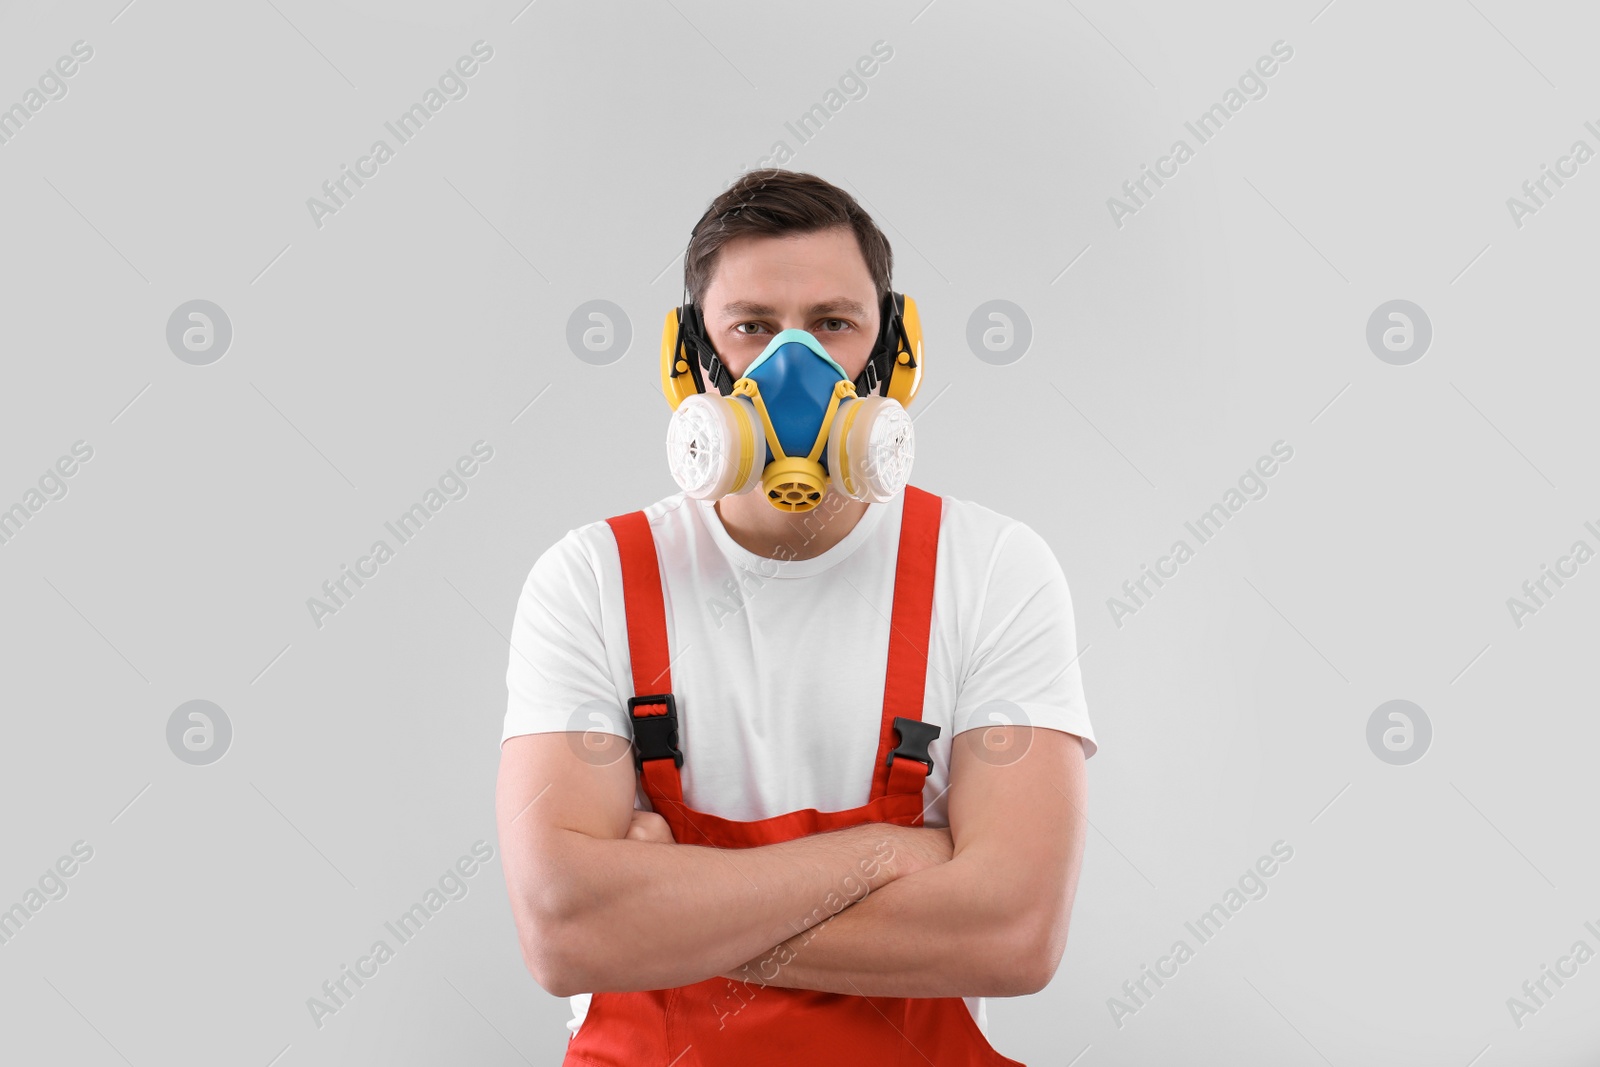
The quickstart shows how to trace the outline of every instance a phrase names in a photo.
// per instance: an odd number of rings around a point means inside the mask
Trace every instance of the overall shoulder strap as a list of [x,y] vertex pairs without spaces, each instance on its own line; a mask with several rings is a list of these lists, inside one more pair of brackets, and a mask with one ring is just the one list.
[[634,742],[635,758],[646,795],[657,806],[662,798],[682,803],[682,789],[679,771],[683,758],[678,746],[678,719],[671,689],[670,662],[662,583],[657,552],[647,516],[641,510],[606,519],[617,542],[621,566],[629,655],[634,693],[627,706]]
[[943,498],[908,484],[905,488],[896,563],[881,729],[870,798],[874,799],[892,793],[919,793],[931,767],[926,745],[938,735],[939,727],[922,723],[927,664],[931,638],[933,595]]

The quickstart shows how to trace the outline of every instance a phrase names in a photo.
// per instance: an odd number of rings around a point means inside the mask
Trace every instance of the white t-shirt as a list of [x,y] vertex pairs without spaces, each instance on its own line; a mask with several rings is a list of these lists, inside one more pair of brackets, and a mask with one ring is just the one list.
[[[904,493],[868,508],[842,541],[813,558],[777,560],[752,553],[731,538],[713,505],[678,492],[644,508],[656,544],[664,588],[672,686],[678,710],[684,800],[690,807],[732,820],[753,821],[807,808],[831,812],[867,803],[879,741],[896,558]],[[935,765],[924,786],[925,826],[948,826],[945,796],[953,735],[977,727],[1022,723],[1070,732],[1082,738],[1086,757],[1097,751],[1081,685],[1069,589],[1052,549],[1030,526],[977,504],[943,497],[923,719],[942,728],[929,750]],[[604,519],[571,530],[537,559],[522,590],[513,625],[507,679],[509,698],[502,736],[592,729],[630,737],[624,706],[633,692],[618,549]],[[574,1035],[588,1009],[589,993],[571,997]],[[981,1030],[986,1026],[985,998],[964,998]],[[833,519],[818,508],[809,531]],[[650,809],[641,788],[635,807]]]

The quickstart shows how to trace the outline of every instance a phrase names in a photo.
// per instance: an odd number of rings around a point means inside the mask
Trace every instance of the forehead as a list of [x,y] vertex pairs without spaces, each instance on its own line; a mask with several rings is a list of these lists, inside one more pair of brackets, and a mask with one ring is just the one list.
[[707,309],[717,313],[729,302],[763,306],[772,309],[779,305],[846,298],[870,307],[876,288],[852,229],[843,226],[810,233],[775,236],[746,234],[729,240],[720,250],[707,292]]

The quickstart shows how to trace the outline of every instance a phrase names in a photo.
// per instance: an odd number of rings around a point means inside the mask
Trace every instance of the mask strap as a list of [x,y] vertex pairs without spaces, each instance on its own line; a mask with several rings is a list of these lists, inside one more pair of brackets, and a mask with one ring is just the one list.
[[890,378],[899,352],[910,347],[898,301],[892,289],[885,297],[882,308],[879,338],[863,372],[855,381],[858,396],[868,396],[879,392],[879,386]]
[[814,462],[818,460],[827,442],[829,430],[843,398],[848,397],[854,398],[856,394],[853,383],[843,380],[835,384],[818,436],[807,458]]
[[[676,355],[687,353],[700,391],[705,393],[707,382],[723,396],[731,395],[734,379],[715,351],[706,334],[700,308],[689,300],[685,273],[682,304],[680,304]],[[689,245],[692,246],[693,239],[709,213],[709,208],[691,230]]]
[[734,379],[716,353],[705,333],[699,307],[686,301],[679,310],[678,354],[688,352],[688,361],[694,369],[703,393],[707,382],[723,396],[730,395]]

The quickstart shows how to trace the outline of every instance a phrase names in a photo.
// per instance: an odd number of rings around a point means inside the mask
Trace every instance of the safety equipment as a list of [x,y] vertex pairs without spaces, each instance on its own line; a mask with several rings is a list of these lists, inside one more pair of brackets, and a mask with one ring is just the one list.
[[[903,293],[889,292],[881,301],[878,336],[863,372],[854,381],[857,396],[881,395],[898,401],[909,409],[922,379],[923,341],[919,314],[915,300]],[[734,379],[710,343],[699,308],[686,299],[682,305],[668,312],[663,327],[660,364],[661,389],[674,411],[686,397],[709,392],[707,383],[724,397],[731,394]]]
[[820,503],[829,484],[839,493],[857,500],[883,502],[893,498],[908,482],[913,455],[912,423],[901,401],[882,395],[857,396],[856,386],[811,332],[787,328],[776,335],[732,387],[729,395],[697,394],[683,398],[676,407],[666,438],[669,465],[678,484],[693,499],[711,499],[746,492],[761,484],[771,505],[789,512],[809,511]]
[[[942,499],[910,484],[903,495],[880,727],[867,803],[852,809],[824,812],[810,807],[755,821],[734,821],[691,808],[684,800],[679,714],[693,714],[692,695],[673,692],[666,612],[657,549],[644,511],[607,518],[618,546],[634,696],[627,701],[639,781],[652,809],[666,820],[677,843],[732,849],[755,847],[866,823],[922,826],[926,778],[934,766],[928,747],[941,731],[923,718]],[[766,985],[757,975],[751,983],[712,978],[676,988],[628,992],[594,992],[582,1024],[569,1042],[563,1063],[572,1067],[625,1067],[681,1059],[705,1067],[756,1064],[901,1064],[935,1055],[946,1067],[1026,1067],[992,1049],[961,997],[869,997]]]

